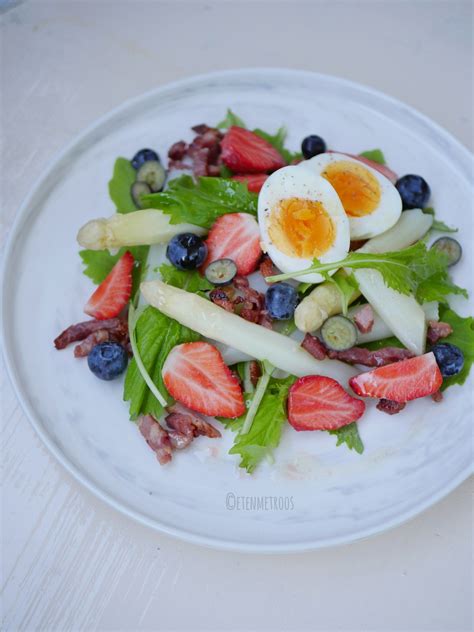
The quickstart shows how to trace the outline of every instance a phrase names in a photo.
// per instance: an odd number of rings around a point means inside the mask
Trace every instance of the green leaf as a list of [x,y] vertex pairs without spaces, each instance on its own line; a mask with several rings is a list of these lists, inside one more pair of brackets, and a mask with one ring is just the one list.
[[452,334],[441,341],[455,345],[461,349],[464,355],[464,365],[462,371],[455,376],[444,378],[441,391],[455,384],[463,385],[469,374],[472,365],[474,361],[474,320],[473,316],[465,317],[460,316],[446,305],[441,305],[439,317],[441,322],[445,322],[450,324],[453,330]]
[[81,250],[79,253],[85,267],[83,273],[91,279],[95,284],[99,284],[106,278],[116,263],[128,249],[135,259],[135,266],[133,272],[133,277],[132,298],[138,290],[139,285],[146,271],[146,263],[150,246],[136,246],[134,247],[122,247],[116,254],[112,254],[107,250],[101,250],[97,251],[91,250]]
[[[136,342],[142,362],[147,372],[165,400],[171,404],[172,400],[164,386],[161,373],[163,365],[171,349],[178,344],[196,341],[200,338],[198,334],[187,328],[150,306],[145,309],[137,321],[135,329]],[[143,414],[151,414],[157,419],[163,414],[163,407],[150,390],[137,365],[136,359],[134,357],[129,364],[125,379],[123,399],[130,402],[130,417],[133,421]]]
[[170,216],[171,224],[190,223],[209,229],[218,217],[229,213],[244,212],[256,216],[258,196],[254,193],[249,192],[246,185],[240,182],[227,179],[212,177],[200,177],[197,183],[189,175],[184,175],[171,181],[167,190],[160,193],[151,194],[142,198],[143,203],[152,208],[158,208]]
[[[271,456],[272,452],[279,444],[283,425],[286,419],[286,401],[289,389],[296,379],[293,375],[283,379],[271,378],[261,401],[249,432],[245,434],[237,434],[234,444],[228,454],[239,454],[241,458],[240,466],[250,473],[254,471],[258,464],[267,456]],[[231,424],[234,430],[242,424],[243,420],[232,420]]]
[[423,213],[431,215],[434,217],[433,223],[431,227],[429,232],[434,231],[442,232],[447,233],[454,233],[458,232],[458,229],[447,225],[443,222],[435,218],[435,209],[432,207],[427,207],[423,209]]
[[324,275],[327,281],[334,284],[340,292],[342,307],[342,311],[343,315],[347,316],[348,308],[349,305],[354,296],[359,294],[359,287],[356,279],[353,273],[348,275],[343,271],[340,270],[330,277],[327,273]]
[[226,166],[223,164],[219,166],[220,177],[223,178],[230,178],[233,176],[233,172]]
[[383,152],[379,149],[374,149],[372,150],[368,150],[360,153],[359,155],[382,165],[386,164],[385,158]]
[[192,293],[205,292],[213,289],[214,287],[209,281],[196,270],[185,271],[179,270],[173,266],[168,264],[162,264],[158,269],[162,279],[165,283]]
[[394,336],[393,336],[379,340],[361,344],[357,346],[359,346],[371,350],[376,350],[387,347],[396,347],[405,348],[403,344]]
[[355,451],[361,455],[364,451],[364,446],[359,434],[358,427],[356,422],[353,422],[345,426],[336,430],[330,430],[328,433],[337,437],[336,447],[345,443],[349,449]]
[[130,213],[138,209],[134,202],[131,195],[131,188],[136,179],[136,172],[129,160],[119,157],[115,161],[112,179],[109,182],[109,194],[119,213]]
[[242,119],[235,114],[231,109],[227,109],[227,113],[225,118],[215,126],[219,129],[227,129],[232,126],[236,126],[246,128],[246,126]]
[[431,301],[444,302],[449,295],[461,295],[468,299],[468,292],[464,289],[454,284],[446,273],[442,272],[438,272],[420,283],[417,288],[416,295],[417,300],[422,303]]
[[268,142],[276,149],[289,165],[293,160],[302,158],[302,154],[299,152],[292,152],[286,149],[284,145],[287,134],[286,128],[282,125],[274,135],[268,133],[258,128],[253,130],[254,133]]
[[399,292],[406,295],[413,294],[421,301],[435,300],[434,296],[438,297],[455,293],[467,296],[467,292],[450,281],[447,264],[448,257],[436,250],[427,249],[423,242],[419,242],[409,248],[397,251],[380,254],[373,254],[357,252],[350,252],[345,259],[325,264],[321,264],[318,259],[314,259],[313,265],[306,269],[288,274],[281,274],[268,277],[267,281],[275,282],[304,275],[308,273],[319,273],[323,275],[332,270],[342,268],[360,269],[367,268],[377,270],[382,276],[386,285]]

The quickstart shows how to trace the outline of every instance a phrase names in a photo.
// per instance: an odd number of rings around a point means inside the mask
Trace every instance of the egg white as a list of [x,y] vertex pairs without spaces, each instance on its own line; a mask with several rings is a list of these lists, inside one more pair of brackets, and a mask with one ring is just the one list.
[[[273,173],[265,182],[259,194],[258,203],[258,217],[261,236],[261,242],[262,250],[268,254],[275,264],[282,272],[289,273],[300,271],[312,265],[312,259],[295,257],[290,256],[282,252],[271,240],[269,232],[269,218],[282,200],[290,198],[301,198],[321,203],[332,220],[336,237],[330,248],[319,258],[322,263],[328,263],[343,259],[348,253],[350,244],[349,221],[341,202],[335,190],[327,180],[297,166],[287,166]],[[321,275],[316,273],[310,273],[296,278],[299,282],[320,283],[325,279]]]
[[341,161],[354,163],[364,168],[376,178],[380,187],[380,199],[378,205],[371,214],[360,217],[353,217],[348,215],[350,230],[350,236],[352,240],[361,240],[370,238],[380,234],[391,228],[399,220],[402,210],[402,201],[396,188],[384,175],[362,162],[343,154],[335,153],[324,153],[299,163],[298,167],[320,176],[325,170],[329,164],[336,163]]

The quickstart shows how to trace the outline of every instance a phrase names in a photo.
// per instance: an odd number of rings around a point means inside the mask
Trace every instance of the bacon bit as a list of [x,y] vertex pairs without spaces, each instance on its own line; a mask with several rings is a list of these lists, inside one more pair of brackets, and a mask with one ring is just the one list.
[[397,414],[405,408],[406,403],[401,403],[397,402],[387,399],[380,399],[376,407],[379,410],[387,414],[392,415]]
[[443,393],[439,390],[437,391],[431,395],[431,399],[432,398],[434,402],[438,403],[442,402],[443,398],[444,398]]
[[374,323],[374,313],[370,304],[366,304],[357,311],[354,316],[354,322],[358,330],[362,333],[367,333],[371,331],[373,327]]
[[203,418],[177,403],[168,408],[169,413],[165,419],[168,429],[163,428],[159,422],[151,415],[144,415],[140,417],[138,425],[140,431],[150,447],[155,453],[160,464],[164,465],[172,460],[172,450],[181,450],[190,445],[194,438],[201,435],[213,438],[221,437],[221,433]]
[[[279,273],[279,270],[275,266],[273,262],[269,256],[265,254],[262,259],[259,268],[260,273],[264,278],[264,280],[268,277]],[[268,284],[273,283],[265,281]]]
[[307,333],[304,338],[301,344],[302,347],[318,360],[324,360],[327,355],[327,350],[325,346],[322,341],[318,338]]
[[221,433],[208,422],[199,414],[192,411],[177,403],[167,409],[171,412],[166,416],[165,420],[168,426],[173,430],[184,435],[191,433],[193,437],[201,436],[206,436],[210,438],[217,438],[221,437]]
[[350,364],[359,364],[370,367],[378,367],[414,357],[413,353],[406,349],[395,347],[386,347],[373,351],[360,347],[354,347],[348,350],[340,351],[328,350],[328,357],[331,359],[337,359]]
[[188,147],[185,142],[181,140],[173,144],[170,148],[168,152],[168,156],[171,160],[176,161],[180,161],[185,157]]
[[249,282],[246,277],[237,275],[233,280],[231,284],[212,290],[209,295],[210,300],[227,311],[236,314],[250,322],[257,323],[267,328],[272,328],[272,320],[264,309],[265,298],[263,294],[254,289],[249,286]]
[[188,145],[183,141],[179,141],[171,146],[168,152],[168,156],[170,160],[168,165],[170,169],[192,169],[194,176],[218,176],[220,172],[219,164],[221,151],[221,142],[224,135],[218,130],[210,127],[204,124],[200,124],[192,128],[196,135],[191,143]]
[[112,319],[100,320],[91,320],[78,323],[69,327],[60,334],[54,341],[55,348],[59,350],[66,348],[71,343],[84,340],[91,334],[101,329],[123,331],[123,327],[127,327],[125,322],[119,318],[110,318]]
[[78,345],[74,349],[74,357],[84,357],[88,356],[94,346],[102,342],[111,341],[117,342],[126,348],[127,352],[132,355],[129,339],[128,330],[128,326],[126,322],[121,319],[119,324],[116,328],[106,329],[100,329],[90,335]]
[[210,292],[209,297],[212,302],[226,310],[230,312],[234,312],[234,308],[233,297],[231,294],[232,287],[231,289],[229,285],[222,288],[216,288]]
[[249,362],[249,371],[250,381],[255,388],[261,375],[261,371],[260,366],[258,362],[254,360],[253,360]]
[[428,321],[427,339],[431,344],[435,344],[441,339],[448,337],[453,331],[451,325],[447,323],[435,321]]
[[74,349],[74,357],[84,357],[88,356],[94,346],[100,343],[105,342],[110,340],[110,332],[105,329],[100,329],[95,332],[89,335],[84,341],[77,345]]
[[208,125],[204,124],[200,124],[196,125],[191,127],[191,128],[196,134],[201,135],[205,134],[208,131],[212,129]]
[[161,465],[164,465],[172,460],[172,447],[168,433],[151,415],[145,415],[140,417],[138,426],[141,433],[150,447],[156,454],[157,459]]
[[243,290],[249,288],[249,282],[247,278],[247,277],[240,275],[236,275],[233,280],[232,283],[236,290]]
[[351,251],[355,251],[362,247],[368,240],[355,240],[350,242],[350,246],[349,250]]
[[268,329],[273,329],[273,321],[266,310],[262,310],[260,315],[259,324],[260,325]]

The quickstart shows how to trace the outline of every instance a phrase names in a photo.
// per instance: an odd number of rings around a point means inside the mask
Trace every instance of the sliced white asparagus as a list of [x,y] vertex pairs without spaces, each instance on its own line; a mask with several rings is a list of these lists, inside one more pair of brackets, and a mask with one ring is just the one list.
[[[427,327],[425,313],[420,305],[412,295],[404,295],[387,286],[379,272],[371,269],[362,269],[353,271],[361,292],[397,338],[410,350],[417,355],[424,354],[426,343],[426,333]],[[433,216],[423,213],[422,209],[415,209],[403,212],[399,221],[394,227],[382,234],[369,240],[358,252],[379,253],[400,250],[414,243],[424,236],[431,226],[433,221]]]
[[[431,227],[433,220],[433,216],[423,213],[421,209],[414,209],[403,212],[396,225],[384,233],[369,240],[358,252],[369,252],[374,254],[404,249],[421,239]],[[337,288],[328,281],[317,286],[308,296],[303,299],[296,309],[295,314],[295,324],[301,331],[308,332],[317,330],[328,317],[340,313],[342,309],[341,297]],[[360,294],[355,293],[351,300],[355,300]],[[362,287],[360,292],[364,293]]]
[[386,285],[381,273],[372,269],[363,269],[353,271],[363,295],[385,322],[394,335],[411,351],[417,355],[423,354],[425,349],[427,328],[425,314],[420,305],[413,296],[401,294]]
[[148,302],[168,316],[208,338],[228,345],[256,359],[265,360],[282,370],[297,376],[317,374],[331,377],[346,385],[349,378],[355,374],[355,370],[342,362],[331,360],[318,361],[300,346],[299,342],[276,332],[247,321],[236,315],[228,312],[199,296],[155,280],[141,283],[142,294]]
[[[364,333],[358,332],[357,339],[357,344],[363,344],[379,340],[393,336],[393,332],[382,318],[374,311],[374,323],[370,332]],[[439,304],[436,302],[422,304],[422,308],[428,321],[437,321],[439,317],[438,314],[438,310]],[[348,315],[351,319],[361,308],[361,306],[354,306],[349,309]]]
[[405,249],[420,240],[428,231],[431,227],[433,222],[433,216],[429,214],[425,214],[421,209],[411,209],[403,212],[397,224],[385,232],[367,241],[357,252],[362,252],[378,254]]
[[101,218],[90,221],[79,230],[77,240],[82,247],[95,250],[115,248],[126,246],[148,245],[168,242],[174,235],[184,232],[190,232],[203,236],[207,231],[203,228],[190,224],[171,224],[169,215],[155,209],[146,209],[126,214],[116,214],[108,218]]

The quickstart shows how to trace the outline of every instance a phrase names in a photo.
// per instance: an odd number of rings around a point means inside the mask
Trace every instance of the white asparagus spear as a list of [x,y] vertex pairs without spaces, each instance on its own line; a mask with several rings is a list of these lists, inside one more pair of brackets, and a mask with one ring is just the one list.
[[[413,296],[399,293],[385,284],[383,277],[378,271],[371,269],[354,270],[354,275],[358,283],[361,292],[394,334],[407,348],[417,355],[423,354],[426,346],[426,333],[427,327],[425,314],[421,306]],[[433,217],[425,213],[420,209],[414,209],[403,213],[398,223],[390,230],[370,240],[361,248],[358,252],[377,253],[400,250],[414,243],[424,236],[432,225]]]
[[[380,253],[399,250],[407,247],[421,239],[431,227],[433,220],[433,216],[423,213],[419,208],[403,212],[396,225],[384,233],[369,240],[359,251],[361,252]],[[308,296],[303,299],[296,309],[295,314],[295,323],[300,330],[304,332],[316,331],[328,317],[340,313],[342,309],[341,297],[337,288],[328,281],[317,286]],[[358,294],[354,294],[353,299],[357,298]]]
[[228,312],[199,296],[155,280],[142,283],[140,287],[143,295],[148,302],[168,316],[208,338],[228,345],[254,358],[268,361],[279,369],[298,376],[317,374],[331,377],[346,385],[349,378],[355,374],[355,370],[342,362],[331,360],[318,361],[300,346],[299,342],[281,334],[245,320],[237,315]]
[[126,246],[149,245],[168,242],[174,235],[185,232],[190,232],[203,236],[207,231],[203,228],[190,224],[170,224],[170,216],[157,209],[146,209],[126,214],[115,214],[108,218],[101,218],[89,221],[78,231],[77,240],[82,247],[95,250],[115,248]]

